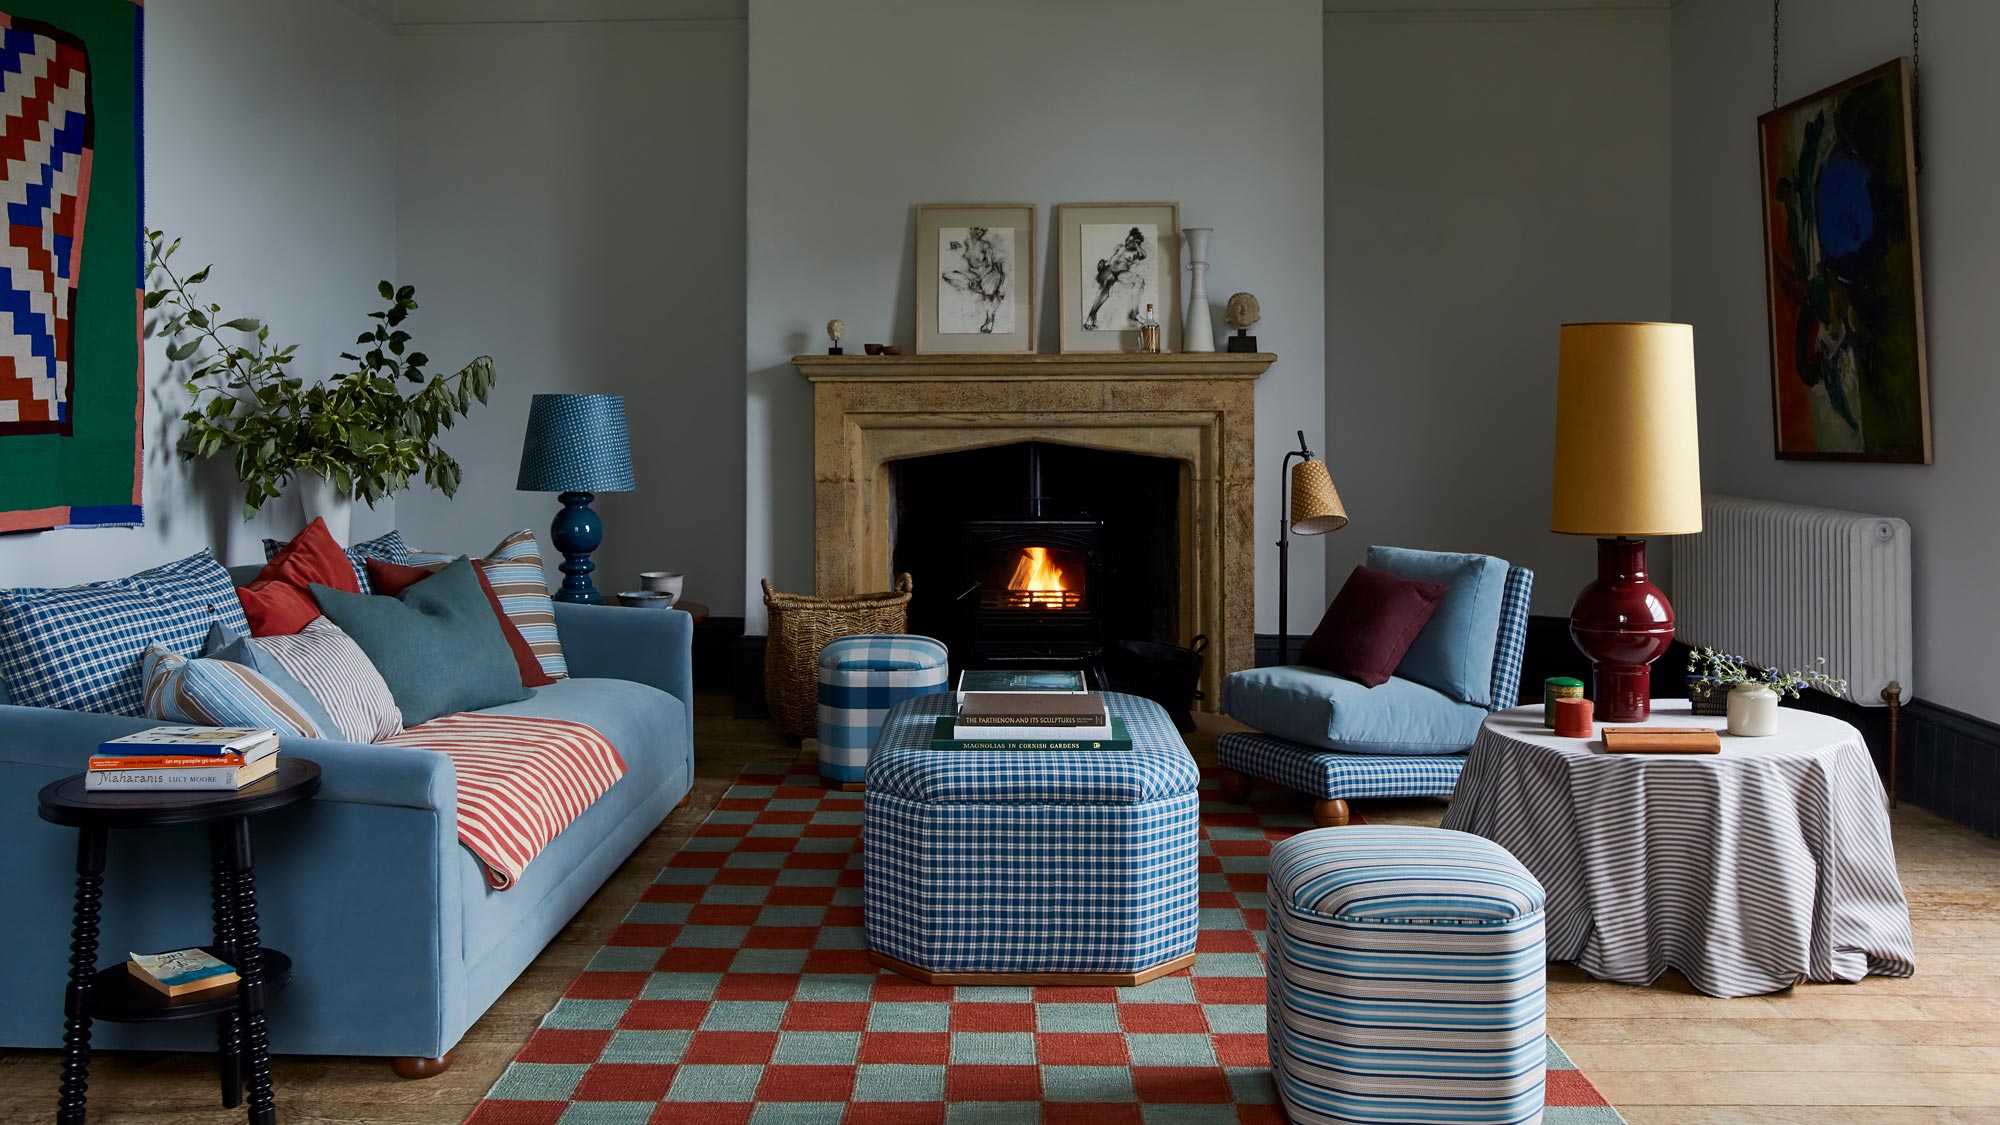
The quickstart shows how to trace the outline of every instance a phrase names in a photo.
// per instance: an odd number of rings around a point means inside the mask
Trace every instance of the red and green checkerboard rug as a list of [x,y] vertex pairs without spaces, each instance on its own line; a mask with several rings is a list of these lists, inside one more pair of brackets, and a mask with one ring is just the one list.
[[[807,772],[773,764],[746,770],[594,957],[470,1117],[470,1125],[783,1125],[1089,1121],[1093,1125],[1285,1121],[1267,1070],[1262,954],[1266,862],[1271,843],[1310,826],[1302,801],[1276,792],[1248,809],[1213,799],[1203,804],[1199,954],[1192,970],[1132,988],[932,987],[869,965],[862,931],[861,795],[827,791]],[[1550,1040],[1546,1125],[1591,1125],[1624,1121]]]

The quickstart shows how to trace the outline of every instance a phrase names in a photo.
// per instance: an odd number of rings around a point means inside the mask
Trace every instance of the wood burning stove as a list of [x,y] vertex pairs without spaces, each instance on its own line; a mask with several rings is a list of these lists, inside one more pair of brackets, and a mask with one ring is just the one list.
[[1012,663],[1071,664],[1099,671],[1104,645],[1104,623],[1098,593],[1104,586],[1104,523],[1089,517],[1062,518],[1045,516],[1039,445],[1028,446],[1028,492],[1025,516],[966,519],[961,525],[960,550],[965,582],[961,602],[967,607],[966,658],[973,664]]

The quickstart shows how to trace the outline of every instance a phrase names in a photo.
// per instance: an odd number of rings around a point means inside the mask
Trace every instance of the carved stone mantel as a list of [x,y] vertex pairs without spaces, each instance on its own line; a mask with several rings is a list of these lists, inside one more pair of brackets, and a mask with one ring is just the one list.
[[1170,458],[1181,464],[1179,641],[1204,633],[1212,640],[1203,680],[1209,708],[1219,701],[1221,676],[1254,663],[1254,383],[1277,357],[1267,353],[1074,354],[1070,355],[965,354],[885,356],[795,356],[792,362],[815,386],[815,576],[819,594],[838,595],[890,588],[892,577],[890,463],[922,455],[1032,441],[1041,441]]

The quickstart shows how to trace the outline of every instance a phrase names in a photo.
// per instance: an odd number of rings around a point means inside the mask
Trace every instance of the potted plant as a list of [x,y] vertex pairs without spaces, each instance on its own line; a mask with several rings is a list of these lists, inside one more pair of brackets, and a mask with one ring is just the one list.
[[292,486],[299,487],[308,519],[324,516],[338,541],[347,542],[347,518],[353,498],[370,504],[404,489],[417,475],[450,498],[461,484],[462,470],[437,439],[469,411],[474,400],[485,403],[496,380],[492,358],[482,355],[451,374],[426,373],[430,358],[410,346],[411,334],[401,326],[417,307],[412,286],[378,285],[385,308],[369,314],[375,325],[355,338],[361,352],[340,354],[356,368],[316,384],[289,373],[297,345],[271,346],[269,326],[254,318],[226,318],[218,304],[201,302],[194,289],[209,278],[210,266],[181,277],[169,261],[181,243],[149,230],[150,272],[164,280],[145,295],[145,307],[165,314],[157,330],[168,339],[167,359],[188,365],[182,384],[191,400],[177,448],[184,460],[228,455],[245,489],[245,519]]
[[1753,670],[1741,656],[1726,654],[1711,648],[1696,648],[1689,655],[1687,683],[1689,697],[1695,715],[1726,716],[1730,694],[1740,684],[1764,685],[1779,696],[1796,699],[1805,688],[1814,688],[1836,697],[1846,691],[1847,681],[1825,674],[1825,657],[1816,658],[1807,668],[1783,671],[1775,667]]

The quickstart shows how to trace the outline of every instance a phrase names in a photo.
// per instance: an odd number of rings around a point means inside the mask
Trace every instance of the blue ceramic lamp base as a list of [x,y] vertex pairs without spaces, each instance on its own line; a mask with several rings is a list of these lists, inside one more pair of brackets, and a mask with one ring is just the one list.
[[573,603],[604,604],[605,600],[590,577],[596,567],[590,556],[601,544],[603,528],[597,515],[590,506],[595,497],[591,492],[562,492],[558,498],[563,506],[551,524],[551,543],[565,557],[559,568],[566,577],[553,595],[554,600]]

